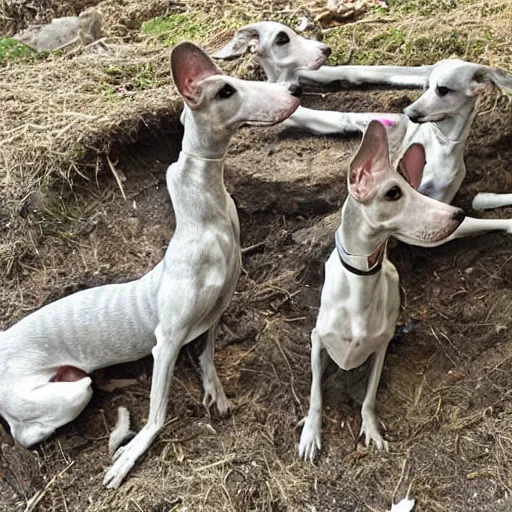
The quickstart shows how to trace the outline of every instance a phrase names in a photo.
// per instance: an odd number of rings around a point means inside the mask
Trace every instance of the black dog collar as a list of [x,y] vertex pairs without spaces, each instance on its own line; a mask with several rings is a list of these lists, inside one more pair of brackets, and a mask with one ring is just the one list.
[[335,241],[336,247],[340,261],[347,270],[352,273],[359,276],[369,276],[377,274],[382,269],[382,262],[386,253],[387,241],[380,245],[375,252],[370,255],[355,255],[347,253],[343,247],[339,232],[336,230],[335,237]]

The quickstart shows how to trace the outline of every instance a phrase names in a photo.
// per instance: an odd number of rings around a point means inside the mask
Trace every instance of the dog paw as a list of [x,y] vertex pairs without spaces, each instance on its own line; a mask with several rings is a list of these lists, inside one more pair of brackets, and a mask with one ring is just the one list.
[[234,407],[233,403],[228,399],[224,393],[222,393],[222,395],[218,397],[218,398],[216,402],[217,409],[220,415],[223,416],[227,415]]
[[149,428],[146,426],[126,445],[119,448],[115,453],[113,457],[113,464],[107,471],[103,480],[103,484],[108,488],[113,489],[117,489],[121,484],[140,456],[145,453],[158,433],[158,429],[154,428]]
[[125,447],[121,447],[113,456],[114,463],[108,470],[103,480],[103,485],[110,489],[117,489],[134,465],[137,457],[134,457],[130,454],[129,445]]
[[230,400],[226,397],[222,384],[218,378],[205,380],[204,385],[204,391],[203,406],[208,410],[215,404],[220,415],[224,416],[234,407]]
[[376,416],[372,413],[363,414],[362,423],[360,433],[360,437],[364,435],[365,444],[368,448],[373,441],[378,450],[382,450],[389,451],[388,442],[383,439],[379,431],[378,424]]
[[304,426],[301,435],[298,449],[300,458],[313,462],[321,448],[321,425],[316,421],[311,421],[307,418],[304,423]]
[[222,389],[220,393],[215,390],[214,392],[206,392],[203,401],[203,406],[208,410],[215,404],[220,415],[223,416],[227,414],[233,407],[232,403],[226,396]]

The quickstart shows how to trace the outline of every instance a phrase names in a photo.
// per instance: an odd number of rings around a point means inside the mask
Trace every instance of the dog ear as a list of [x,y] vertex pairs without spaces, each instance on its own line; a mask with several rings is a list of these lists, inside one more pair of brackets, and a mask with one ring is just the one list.
[[371,121],[365,133],[360,146],[350,165],[348,176],[348,185],[350,194],[358,201],[363,203],[369,200],[375,192],[376,186],[376,175],[381,172],[385,171],[390,168],[388,142],[386,129],[382,123],[378,121]]
[[252,24],[239,29],[228,43],[222,48],[212,55],[213,58],[225,60],[233,60],[249,51],[256,52],[259,45],[259,32]]
[[205,52],[198,46],[190,42],[182,42],[175,46],[171,54],[171,68],[174,83],[187,105],[192,109],[198,109],[201,104],[202,93],[200,84],[205,79],[212,76],[222,74],[222,72]]
[[467,92],[468,96],[473,96],[482,94],[485,91],[495,86],[504,89],[512,90],[512,75],[502,69],[481,65],[483,66],[477,66],[477,68],[474,72],[469,88]]
[[467,92],[467,96],[478,96],[482,94],[493,87],[494,81],[492,80],[490,72],[488,72],[492,69],[485,66],[481,66],[475,71],[471,80],[469,88]]
[[424,146],[418,143],[415,143],[408,148],[400,160],[398,166],[398,172],[403,175],[410,185],[417,191],[421,183],[423,172],[426,162],[426,158]]

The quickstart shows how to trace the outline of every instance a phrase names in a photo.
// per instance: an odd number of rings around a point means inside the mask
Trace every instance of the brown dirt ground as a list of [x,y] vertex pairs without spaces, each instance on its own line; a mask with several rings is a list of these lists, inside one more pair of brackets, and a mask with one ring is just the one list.
[[[345,168],[358,140],[281,133],[278,128],[243,130],[234,140],[227,161],[226,182],[238,205],[242,228],[242,247],[260,244],[244,256],[244,270],[236,294],[222,321],[215,360],[220,376],[237,409],[225,419],[204,411],[192,350],[184,353],[174,378],[168,413],[169,423],[117,493],[103,489],[101,479],[108,464],[107,441],[119,404],[129,407],[136,428],[143,426],[148,412],[151,359],[108,370],[109,377],[139,377],[139,385],[109,394],[98,390],[82,415],[34,451],[20,450],[0,426],[3,457],[0,461],[0,510],[23,510],[25,499],[43,490],[38,511],[220,511],[383,511],[407,493],[418,500],[417,511],[510,511],[510,467],[512,412],[512,349],[509,343],[512,271],[509,239],[505,236],[485,236],[429,250],[394,244],[390,253],[401,274],[405,317],[414,319],[414,329],[391,342],[378,395],[378,412],[391,447],[389,453],[368,452],[358,444],[359,406],[365,382],[365,368],[346,374],[332,367],[327,377],[322,456],[314,466],[297,458],[298,422],[307,411],[309,387],[309,333],[316,319],[325,258],[331,249],[337,212],[346,194]],[[125,177],[126,203],[110,173],[101,171],[95,182],[76,182],[73,192],[58,190],[70,211],[88,205],[87,214],[58,221],[68,223],[69,238],[52,236],[53,219],[43,212],[25,213],[25,220],[45,233],[16,270],[16,284],[2,288],[0,325],[3,329],[42,304],[88,286],[136,278],[154,266],[162,255],[174,228],[172,209],[164,184],[165,169],[178,155],[181,133],[176,119],[169,120],[163,131],[148,131],[136,144],[117,148],[110,156]],[[499,102],[497,109],[477,118],[467,150],[468,176],[455,203],[468,208],[476,190],[511,190],[512,143],[511,117]],[[344,110],[399,110],[417,94],[405,92],[349,92],[306,96],[305,105]],[[510,209],[485,216],[511,215]]]

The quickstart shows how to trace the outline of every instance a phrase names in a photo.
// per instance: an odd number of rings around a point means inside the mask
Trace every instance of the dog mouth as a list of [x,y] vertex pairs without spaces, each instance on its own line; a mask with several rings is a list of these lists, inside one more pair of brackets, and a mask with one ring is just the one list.
[[414,238],[407,235],[401,234],[396,234],[395,238],[409,245],[423,247],[434,247],[438,245],[444,241],[452,235],[457,229],[462,222],[454,221],[451,226],[449,226],[437,232],[423,238]]
[[300,104],[299,98],[291,98],[295,101],[292,101],[290,107],[285,110],[278,113],[273,117],[266,119],[249,120],[245,121],[244,125],[251,126],[259,127],[270,126],[277,124],[285,120],[291,116],[297,109]]
[[327,60],[327,56],[323,55],[320,57],[311,65],[310,69],[314,71],[314,70],[318,70],[321,66],[325,64]]
[[420,124],[426,123],[429,122],[438,122],[444,120],[446,116],[447,115],[443,113],[440,113],[436,114],[432,114],[420,117],[419,117],[414,121]]
[[307,66],[298,67],[296,71],[315,71],[325,64],[328,58],[324,55],[322,55],[311,64]]
[[324,55],[322,55],[317,59],[308,67],[302,68],[304,69],[314,71],[318,70],[321,66],[325,64],[328,58]]

